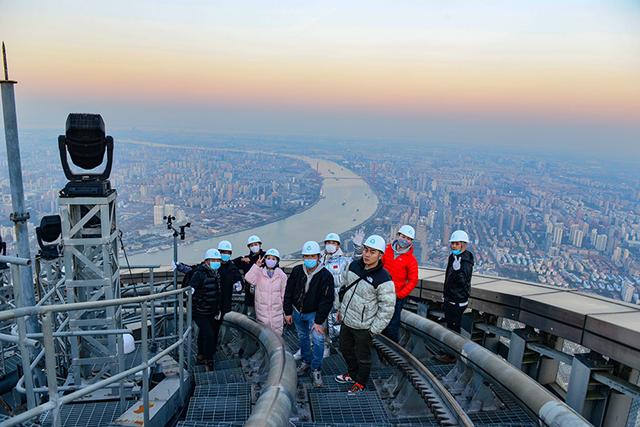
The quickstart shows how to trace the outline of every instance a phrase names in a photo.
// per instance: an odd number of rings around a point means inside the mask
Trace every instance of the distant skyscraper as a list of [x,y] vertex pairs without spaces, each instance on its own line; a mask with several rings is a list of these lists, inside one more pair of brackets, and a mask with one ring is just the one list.
[[572,241],[572,245],[579,248],[582,247],[583,240],[584,236],[584,234],[582,230],[576,230],[571,240]]
[[605,234],[598,234],[596,238],[595,249],[601,252],[605,250],[607,245],[607,235]]
[[622,256],[622,248],[618,246],[614,249],[613,254],[611,258],[613,262],[619,262]]
[[621,299],[625,302],[631,302],[635,291],[635,287],[631,284],[627,283],[625,283],[622,288],[621,293]]
[[564,227],[562,223],[556,223],[553,230],[553,243],[556,245],[560,245],[562,242],[563,235],[564,231]]
[[159,225],[163,223],[164,210],[164,206],[162,205],[154,205],[153,216],[154,220],[154,225]]

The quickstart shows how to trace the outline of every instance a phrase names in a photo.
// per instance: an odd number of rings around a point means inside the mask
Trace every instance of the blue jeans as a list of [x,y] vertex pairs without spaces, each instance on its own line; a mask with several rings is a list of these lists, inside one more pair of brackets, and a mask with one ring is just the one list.
[[392,318],[390,322],[387,326],[382,333],[389,338],[398,343],[399,338],[399,334],[401,319],[401,314],[403,307],[405,303],[405,299],[396,299],[394,313]]
[[[324,334],[320,334],[313,329],[316,312],[300,314],[297,310],[293,310],[293,317],[298,337],[302,360],[310,365],[312,370],[320,369],[322,364],[324,348]],[[313,349],[311,349],[310,336],[313,343]]]

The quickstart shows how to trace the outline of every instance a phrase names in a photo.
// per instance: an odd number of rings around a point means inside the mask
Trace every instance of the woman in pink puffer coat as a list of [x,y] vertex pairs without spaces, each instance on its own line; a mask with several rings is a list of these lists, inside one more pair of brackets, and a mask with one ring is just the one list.
[[251,268],[245,276],[245,280],[255,288],[255,307],[256,317],[258,321],[266,325],[278,334],[282,335],[283,331],[283,322],[284,318],[283,303],[284,296],[287,280],[287,276],[278,266],[280,255],[276,249],[269,249],[265,254],[264,259],[260,258]]

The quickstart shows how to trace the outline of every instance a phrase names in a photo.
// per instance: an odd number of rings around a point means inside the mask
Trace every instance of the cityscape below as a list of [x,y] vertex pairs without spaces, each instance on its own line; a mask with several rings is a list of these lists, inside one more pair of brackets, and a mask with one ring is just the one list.
[[[444,268],[448,253],[447,238],[454,229],[463,228],[470,234],[478,273],[576,289],[638,304],[640,281],[640,182],[633,169],[601,160],[569,159],[549,153],[526,153],[463,147],[459,150],[433,145],[411,145],[398,142],[321,140],[309,138],[206,134],[130,131],[113,133],[117,145],[112,184],[118,191],[118,225],[123,232],[122,241],[128,255],[134,258],[170,249],[173,242],[162,217],[172,214],[178,223],[192,223],[179,251],[196,259],[201,255],[189,245],[232,233],[249,234],[255,227],[276,223],[313,208],[312,217],[303,218],[311,236],[282,236],[278,241],[265,241],[266,246],[296,248],[309,237],[320,240],[327,232],[340,232],[347,250],[355,230],[381,234],[390,241],[401,224],[412,224],[416,229],[415,254],[422,267]],[[58,212],[57,196],[65,181],[58,159],[55,130],[24,130],[21,135],[25,195],[32,230],[42,216]],[[329,209],[319,203],[333,187],[327,187],[327,182],[349,179],[325,165],[336,164],[360,177],[373,194],[362,198],[345,197],[340,206]],[[11,202],[5,152],[0,153],[0,236],[8,245],[8,253],[13,250],[14,236],[10,220]],[[336,215],[347,215],[340,230],[327,229],[327,219]],[[235,248],[241,254],[247,248]]]

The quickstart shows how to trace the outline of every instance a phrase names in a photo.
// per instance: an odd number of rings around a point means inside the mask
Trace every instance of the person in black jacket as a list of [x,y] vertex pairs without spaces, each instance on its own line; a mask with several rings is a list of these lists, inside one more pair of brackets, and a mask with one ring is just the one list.
[[[303,264],[294,267],[287,281],[283,305],[286,323],[290,325],[295,322],[302,356],[302,361],[298,371],[298,375],[304,375],[311,367],[314,387],[322,386],[321,368],[324,350],[324,324],[333,306],[334,300],[334,280],[332,274],[319,263],[321,249],[316,241],[309,241],[304,244],[302,250]],[[310,334],[313,341],[313,350],[310,344]]]
[[231,311],[232,301],[232,296],[233,292],[242,290],[242,275],[236,265],[231,259],[232,253],[232,245],[228,240],[219,241],[218,248],[221,255],[221,265],[219,272],[222,277],[224,313]]
[[[234,259],[233,262],[241,273],[243,277],[259,259],[265,257],[265,252],[262,248],[262,241],[257,235],[251,235],[247,241],[247,246],[249,249],[249,254]],[[254,316],[254,305],[255,307],[254,295],[250,284],[243,279],[243,287],[245,294],[245,306],[246,314],[250,316]]]
[[445,275],[444,290],[444,304],[443,309],[446,323],[448,328],[457,333],[461,333],[461,317],[468,305],[468,300],[470,295],[471,281],[474,263],[474,259],[473,254],[466,249],[470,238],[467,233],[461,230],[453,231],[450,239],[451,253],[449,256]]
[[[209,370],[213,369],[213,357],[216,351],[219,332],[225,311],[222,280],[218,270],[221,265],[221,255],[217,249],[210,249],[205,252],[203,263],[195,267],[188,284],[194,289],[194,294],[192,304],[193,319],[198,327],[197,345],[198,349],[198,361],[206,365]],[[230,307],[230,293],[229,295],[229,309]]]

